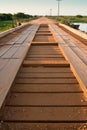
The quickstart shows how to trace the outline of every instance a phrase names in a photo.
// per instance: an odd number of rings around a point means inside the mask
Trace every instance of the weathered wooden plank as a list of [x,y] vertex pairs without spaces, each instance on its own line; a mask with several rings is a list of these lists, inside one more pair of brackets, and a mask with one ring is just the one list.
[[52,84],[50,83],[55,84],[59,84],[57,83],[61,84],[59,83],[64,84],[77,84],[78,83],[76,79],[72,78],[74,79],[70,78],[72,79],[64,78],[54,78],[56,79],[50,78],[27,78],[21,79],[23,78],[18,78],[17,80],[16,78],[16,83],[24,83],[22,84],[26,83],[27,85],[27,83],[38,84],[38,83],[41,84]]
[[68,62],[64,60],[58,60],[60,61],[56,60],[37,60],[39,61],[31,60],[24,60],[23,65],[24,66],[38,66],[36,65],[41,66],[41,65],[46,66],[51,66],[49,67],[54,66],[60,67],[58,66],[65,67],[69,67],[70,66]]
[[[56,51],[60,52],[62,51],[58,48],[53,48],[47,47],[49,48],[43,47],[38,47],[40,46],[34,47],[36,46],[31,46],[30,52],[31,51],[39,51],[37,50],[41,51],[39,50],[46,51]],[[32,44],[31,43],[31,45],[32,45]]]
[[[49,51],[51,52],[47,51],[48,52],[42,51],[33,51],[33,54],[36,55],[58,55],[58,52],[57,52],[53,51],[55,52]],[[32,51],[30,51],[29,54],[32,54]],[[61,53],[60,52],[60,54],[61,54]]]
[[78,84],[15,84],[13,87],[12,91],[15,92],[48,92],[55,93],[53,92],[58,93],[56,92],[65,93],[63,92],[70,93],[68,92],[75,93],[73,92],[77,93],[76,92],[78,93],[83,92],[81,88]]
[[[62,106],[74,106],[72,107],[77,106],[87,106],[87,104],[84,94],[80,93],[14,93],[13,95],[13,92],[10,96],[9,100],[7,101],[6,105],[10,105],[13,106],[13,104],[16,108],[17,105],[22,106],[59,106],[57,107]],[[26,100],[27,99],[29,100]]]
[[[86,76],[87,78],[86,74],[87,76],[87,70],[86,72],[87,68],[86,64],[84,64],[84,62],[73,52],[71,48],[68,48],[61,46],[61,50],[62,48],[67,58],[70,62],[72,66],[73,70],[73,71],[77,77],[79,81],[82,85],[83,86],[85,87],[82,87],[86,92],[87,80]],[[70,54],[72,55],[69,55]]]
[[33,38],[33,43],[34,41],[37,42],[43,42],[41,41],[46,42],[55,42],[55,39],[51,36],[35,36],[34,40]]
[[0,48],[0,57],[4,55],[11,47],[11,45],[6,45],[8,46],[4,46]]
[[43,33],[45,32],[41,33],[40,32],[36,33],[36,36],[52,36],[52,35],[51,31],[50,33]]
[[2,54],[4,55],[0,57],[3,58],[8,58],[8,59],[13,57],[14,54],[18,51],[19,47],[20,46],[16,47],[18,46],[14,47],[15,46],[11,47],[7,52],[4,53],[6,54]]
[[79,122],[83,121],[87,122],[87,113],[86,115],[87,108],[83,107],[51,107],[49,110],[49,107],[21,107],[23,108],[19,107],[12,107],[14,108],[10,107],[11,108],[7,107],[6,106],[4,113],[3,120],[6,121],[33,121],[31,122],[36,121],[41,121],[45,122],[43,121],[48,122],[46,121],[53,122],[65,122],[63,121],[68,122],[66,121],[71,122],[72,120],[72,122],[76,121],[74,122],[79,121],[77,122],[81,121]]
[[[73,47],[68,46],[64,46],[64,45],[59,43],[59,46],[66,57],[69,61],[72,67],[74,73],[77,78],[82,86],[82,88],[86,94],[87,90],[87,77],[86,79],[87,75],[87,70],[86,72],[87,69],[85,57],[86,57],[85,52],[83,57],[83,52],[84,52],[86,51],[81,52],[78,48],[78,45],[77,47],[75,46],[76,47],[71,46]],[[52,30],[53,32],[58,32],[59,34],[59,32],[58,28],[54,27],[52,27],[53,29]],[[64,35],[63,33],[62,36]],[[84,57],[83,59],[81,58]],[[56,31],[55,30],[56,28]]]
[[30,51],[33,50],[31,51],[36,51],[41,49],[42,50],[48,51],[46,50],[51,51],[56,51],[61,52],[61,50],[60,49],[53,46],[52,48],[52,46],[50,47],[51,46],[46,47],[42,46],[44,47],[40,46],[37,46],[39,45],[35,46],[31,44],[31,47]]
[[19,73],[17,77],[24,78],[33,78],[31,77],[36,78],[74,78],[74,77],[73,73]]
[[46,30],[40,31],[41,30],[37,31],[37,35],[39,33],[51,33],[50,29],[49,31],[44,31]]
[[[47,58],[49,57],[43,58],[34,57],[32,58],[28,57],[27,56],[25,60],[36,61],[37,62],[38,61],[43,61],[41,60],[46,61],[47,60],[51,62],[51,61],[55,60],[53,61],[58,60],[65,60],[64,57],[60,57],[56,58],[55,57],[51,58],[53,57],[49,58],[51,57]],[[36,63],[36,64],[37,64],[38,63]]]
[[9,60],[5,66],[0,72],[0,107],[1,107],[4,100],[10,88],[11,84],[12,84],[15,77],[17,73],[22,61],[18,59],[9,59]]
[[62,53],[60,51],[58,52],[54,50],[47,50],[43,49],[45,50],[29,50],[31,51],[27,54],[32,54],[30,53],[37,54],[41,54],[39,53],[47,55],[45,54],[52,54],[50,55],[54,54],[59,55],[57,54],[61,55]]
[[21,59],[19,58],[24,59],[30,46],[31,45],[27,46],[24,47],[22,45],[18,50],[13,56],[13,58],[17,58]]
[[[26,54],[29,47],[29,45],[27,46],[22,46],[22,47],[14,45],[6,45],[8,46],[4,46],[3,49],[2,47],[0,52],[2,57],[0,58],[4,58],[4,60],[0,60],[1,63],[2,61],[1,65],[2,64],[0,68],[0,107],[1,107],[9,90],[11,85],[12,85],[12,84],[19,69],[20,65],[21,65]],[[38,25],[31,28],[32,30],[33,28],[32,34],[31,36],[33,37],[38,28]],[[20,38],[23,36],[21,35],[18,37]],[[23,38],[25,37],[26,39],[26,34]],[[5,60],[5,59],[8,59],[8,61]],[[4,61],[6,61],[5,63]]]
[[3,68],[4,70],[4,68],[9,61],[8,59],[0,59],[0,70],[1,72]]
[[71,49],[72,49],[74,53],[76,53],[77,56],[86,64],[87,64],[87,54],[83,53],[85,52],[83,51],[78,47],[74,48],[71,47]]
[[32,45],[36,46],[34,45],[41,45],[39,46],[44,45],[58,45],[58,43],[54,41],[49,40],[51,41],[44,41],[40,40],[42,41],[34,41],[33,40]]
[[60,73],[64,72],[62,73],[67,72],[71,72],[71,69],[68,67],[21,67],[20,72],[24,72],[25,73],[30,72],[28,73],[33,72],[31,73],[36,72],[40,72],[41,73],[46,72],[53,73],[51,72],[56,73],[62,72]]
[[64,58],[61,54],[59,55],[60,54],[56,55],[33,55],[35,54],[31,55],[33,54],[28,54],[27,57],[30,58],[58,58],[63,57]]
[[[20,130],[24,129],[23,130],[27,129],[26,130],[30,129],[35,130],[41,129],[46,130],[46,129],[55,130],[65,130],[63,129],[70,130],[74,130],[74,129],[78,130],[83,129],[87,127],[87,123],[83,122],[85,123],[31,123],[27,122],[29,123],[25,123],[21,122],[23,123],[3,123],[5,124],[4,127],[6,130],[8,128],[14,130],[18,130],[16,129]],[[2,126],[1,128],[3,128]]]

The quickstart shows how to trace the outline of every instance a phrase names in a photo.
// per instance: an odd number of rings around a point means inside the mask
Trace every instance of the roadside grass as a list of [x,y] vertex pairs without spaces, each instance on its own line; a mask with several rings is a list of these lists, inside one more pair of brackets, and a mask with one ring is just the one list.
[[55,19],[57,23],[58,21],[65,24],[72,23],[87,23],[87,16],[78,17],[76,16],[59,16],[59,18],[56,17],[58,16],[51,16],[50,18],[54,19],[54,21]]
[[22,23],[28,22],[33,19],[18,19],[20,20],[14,19],[16,20],[11,21],[13,20],[7,21],[0,21],[0,32],[2,32],[14,27],[19,26],[18,24],[19,22]]
[[12,28],[12,21],[0,21],[0,32],[7,30],[11,28]]

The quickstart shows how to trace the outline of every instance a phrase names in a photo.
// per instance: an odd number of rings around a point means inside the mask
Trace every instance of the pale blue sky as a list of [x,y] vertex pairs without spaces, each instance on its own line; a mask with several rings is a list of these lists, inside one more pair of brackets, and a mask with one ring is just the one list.
[[[57,15],[57,1],[55,0],[0,0],[0,13],[13,13],[22,12],[34,15],[49,15],[50,13],[50,9],[52,9],[52,15]],[[76,15],[80,14],[83,15],[87,15],[87,0],[62,0],[60,3],[60,15]]]

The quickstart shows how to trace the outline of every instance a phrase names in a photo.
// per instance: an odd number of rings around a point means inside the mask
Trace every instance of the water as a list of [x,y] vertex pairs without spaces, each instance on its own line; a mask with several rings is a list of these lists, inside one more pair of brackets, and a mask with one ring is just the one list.
[[80,30],[83,32],[87,33],[87,23],[73,23],[76,24],[80,25],[79,27],[79,31]]

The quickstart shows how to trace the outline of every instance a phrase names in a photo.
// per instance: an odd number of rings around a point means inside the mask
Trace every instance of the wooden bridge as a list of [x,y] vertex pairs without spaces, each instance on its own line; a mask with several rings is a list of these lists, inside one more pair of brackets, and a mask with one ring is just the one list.
[[4,33],[0,34],[0,109],[1,107],[0,114],[0,130],[87,130],[87,35],[81,32],[62,24],[58,24],[53,21],[46,18],[41,18],[32,22],[8,31]]

